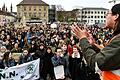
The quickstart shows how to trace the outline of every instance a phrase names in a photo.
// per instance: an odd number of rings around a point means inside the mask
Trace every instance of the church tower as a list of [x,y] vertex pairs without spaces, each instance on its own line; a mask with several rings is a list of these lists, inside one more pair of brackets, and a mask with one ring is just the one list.
[[10,12],[12,12],[13,9],[12,4],[11,2]]
[[2,8],[2,11],[6,11],[5,4],[5,2]]

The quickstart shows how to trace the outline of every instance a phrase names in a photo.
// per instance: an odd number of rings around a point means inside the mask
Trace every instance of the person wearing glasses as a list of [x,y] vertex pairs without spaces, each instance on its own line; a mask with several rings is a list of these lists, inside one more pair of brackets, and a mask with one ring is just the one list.
[[[65,58],[64,60],[63,55],[61,47],[57,47],[55,50],[55,55],[51,58],[52,62],[52,63],[54,67],[55,68],[59,66],[63,66],[63,68],[65,67]],[[55,70],[54,68],[54,72],[56,79],[57,80],[65,80],[65,75],[62,76],[58,78],[56,76]],[[64,69],[60,69],[62,70],[61,71],[63,70],[63,75],[64,73]],[[58,74],[58,73],[57,72],[57,74]],[[61,75],[62,75],[62,74],[61,73]]]
[[109,41],[107,45],[102,49],[101,49],[99,53],[96,52],[92,46],[92,45],[96,45],[95,41],[91,38],[88,37],[90,37],[90,33],[85,30],[81,30],[80,27],[79,27],[75,24],[71,26],[72,31],[73,31],[75,36],[77,36],[80,40],[80,46],[82,50],[84,56],[86,60],[88,65],[93,69],[98,68],[102,71],[102,80],[120,80],[120,4],[116,4],[111,8],[113,9],[109,10],[106,16],[106,26],[105,28],[113,29],[113,32],[112,37]]

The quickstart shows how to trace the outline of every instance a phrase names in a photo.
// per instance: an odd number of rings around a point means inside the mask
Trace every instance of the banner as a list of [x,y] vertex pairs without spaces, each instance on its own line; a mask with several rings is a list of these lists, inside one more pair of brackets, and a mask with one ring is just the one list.
[[39,74],[39,67],[40,59],[39,59],[26,63],[16,66],[1,70],[0,71],[0,80],[35,80],[39,78],[40,77]]

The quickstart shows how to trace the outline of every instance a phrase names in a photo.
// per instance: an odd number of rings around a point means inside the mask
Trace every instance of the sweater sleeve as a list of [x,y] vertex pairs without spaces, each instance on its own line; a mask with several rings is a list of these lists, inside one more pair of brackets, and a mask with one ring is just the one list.
[[98,53],[97,54],[91,45],[90,45],[86,38],[81,39],[80,44],[83,54],[86,60],[88,65],[93,69],[95,69],[95,62],[97,62],[99,68],[103,71],[112,70],[119,69],[120,67],[120,57],[119,59],[120,55],[120,52],[119,54],[120,50],[120,46],[119,48],[120,44],[120,40],[118,36],[117,38],[113,39],[110,44],[109,44]]
[[54,67],[59,65],[59,60],[55,59],[55,57],[53,57],[51,58],[52,62],[52,63]]

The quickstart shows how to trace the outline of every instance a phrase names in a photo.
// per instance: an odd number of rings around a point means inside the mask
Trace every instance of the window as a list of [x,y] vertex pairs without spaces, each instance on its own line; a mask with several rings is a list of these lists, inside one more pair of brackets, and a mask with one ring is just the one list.
[[87,17],[90,18],[90,16]]
[[93,18],[93,16],[90,17]]
[[34,7],[34,11],[36,11],[36,7]]
[[24,7],[24,11],[26,11],[26,7]]
[[103,18],[103,16],[100,17]]
[[98,10],[98,15],[100,13]]
[[39,8],[39,11],[41,11],[41,8]]
[[95,15],[97,13],[95,10]]
[[31,17],[31,13],[29,13],[29,17]]
[[82,11],[82,14],[84,14],[84,11]]
[[97,20],[95,20],[95,23],[97,23]]
[[106,12],[103,13],[106,14]]
[[44,11],[46,11],[46,7],[44,7]]
[[91,14],[93,14],[93,11],[91,11]]
[[87,14],[87,11],[85,11],[85,14]]
[[96,19],[96,16],[95,17]]
[[27,15],[27,13],[25,11],[24,14],[25,18]]
[[106,20],[103,21],[106,22]]
[[31,7],[29,7],[29,11],[31,11]]
[[101,11],[101,14],[103,14],[103,11]]
[[100,18],[100,16],[97,17]]
[[101,20],[101,23],[103,23],[103,20]]
[[39,13],[39,17],[41,17],[41,13]]
[[84,18],[84,16],[81,17]]
[[90,11],[88,11],[88,14],[90,14]]
[[36,13],[34,13],[34,17],[36,17]]
[[46,17],[46,13],[44,13],[44,17]]

